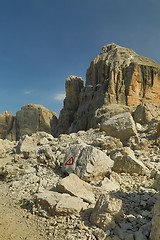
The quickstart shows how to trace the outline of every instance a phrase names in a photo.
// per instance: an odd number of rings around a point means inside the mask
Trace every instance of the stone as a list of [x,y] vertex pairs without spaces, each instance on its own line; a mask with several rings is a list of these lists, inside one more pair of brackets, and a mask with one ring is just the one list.
[[143,103],[137,106],[136,109],[133,114],[133,117],[135,121],[136,122],[144,125],[145,124],[149,123],[150,121],[154,119],[159,120],[160,120],[160,107],[155,105],[153,100],[149,103]]
[[22,107],[21,110],[16,113],[16,125],[17,139],[18,139],[24,135],[30,135],[39,131],[43,131],[51,134],[52,132],[52,130],[57,123],[57,118],[55,113],[50,110],[46,108],[41,105],[31,104],[29,104]]
[[7,111],[1,114],[0,115],[0,139],[4,139],[6,138],[10,140],[14,140],[16,139],[16,135],[14,134],[13,136],[9,136],[9,134],[14,125],[14,119],[15,121],[14,117],[13,117],[11,112],[7,112]]
[[40,147],[39,148],[36,152],[37,162],[40,163],[44,164],[53,168],[55,168],[57,163],[56,162],[56,157],[54,152],[53,154],[52,147],[51,149],[50,145],[46,144]]
[[155,190],[160,191],[160,171],[156,172],[156,174],[155,179],[153,185],[154,189],[157,189]]
[[122,173],[122,172],[126,173],[130,173],[131,174],[136,173],[142,175],[143,175],[148,172],[146,171],[148,170],[146,166],[140,160],[136,158],[134,152],[128,147],[124,147],[124,148],[117,150],[111,152],[110,156],[113,161],[114,159],[114,164],[112,170],[118,173]]
[[10,141],[6,139],[4,140],[0,139],[0,158],[6,157],[6,155],[12,153],[14,151],[15,143]]
[[66,96],[64,100],[64,106],[60,113],[60,116],[58,120],[58,124],[56,128],[55,126],[52,130],[54,136],[57,136],[62,133],[68,133],[69,131],[70,126],[73,121],[74,117],[74,115],[76,112],[79,105],[79,97],[81,90],[84,86],[84,82],[82,78],[81,77],[73,76],[69,76],[66,80],[65,86],[66,92]]
[[101,122],[100,129],[101,131],[105,131],[106,134],[110,136],[115,137],[119,139],[124,143],[132,136],[133,136],[137,135],[137,131],[136,128],[135,123],[130,113],[126,112],[126,113],[119,114],[112,117],[108,120],[102,123]]
[[38,150],[37,143],[33,137],[32,136],[24,135],[19,142],[17,146],[17,151],[18,153],[22,153],[24,157],[25,159],[26,157],[26,159],[31,157],[36,158],[36,151]]
[[119,183],[110,179],[106,177],[106,178],[103,179],[103,181],[101,181],[101,183],[100,187],[101,191],[106,192],[117,191],[121,188],[120,187]]
[[128,234],[125,238],[125,240],[134,240],[134,235],[132,234]]
[[66,151],[65,160],[61,169],[65,172],[71,173],[75,173],[81,179],[88,182],[92,181],[96,181],[103,178],[106,175],[110,172],[113,165],[113,162],[105,153],[98,149],[92,146],[81,144],[76,144],[66,149]]
[[95,228],[97,229],[94,229],[92,233],[93,233],[94,236],[96,236],[96,239],[101,240],[105,240],[107,236],[105,232],[101,229]]
[[46,210],[49,215],[54,216],[55,214],[58,215],[69,215],[67,214],[73,215],[71,214],[75,215],[79,214],[80,211],[86,206],[83,202],[83,200],[75,197],[68,194],[63,194],[56,192],[46,190],[41,193],[36,194],[35,197],[35,201],[36,205],[42,209]]
[[[107,120],[109,115],[113,113],[115,108],[113,105],[121,106],[118,112],[118,106],[117,109],[117,114],[126,111],[134,111],[138,105],[152,104],[153,108],[148,113],[148,118],[158,115],[153,109],[157,109],[159,113],[160,103],[160,64],[159,64],[148,58],[139,55],[132,50],[120,46],[114,43],[111,44],[105,45],[100,53],[96,58],[92,60],[86,74],[86,82],[84,87],[81,78],[73,76],[71,80],[70,79],[66,81],[66,98],[64,102],[64,106],[60,114],[60,117],[58,122],[56,134],[72,132],[76,132],[80,130],[86,130],[90,128],[97,128],[99,123],[103,122],[106,116]],[[135,118],[136,119],[140,118],[139,117],[136,111]],[[76,93],[76,98],[74,93]]]
[[[22,153],[25,159],[26,158],[38,158],[39,162],[45,162],[45,161],[49,159],[54,161],[51,162],[55,162],[55,156],[54,155],[50,146],[49,147],[50,142],[54,140],[53,136],[45,132],[36,132],[38,133],[34,133],[30,136],[26,135],[22,136],[17,145],[17,153]],[[43,158],[43,161],[42,160]]]
[[153,214],[152,223],[150,237],[151,240],[159,240],[160,238],[160,197],[156,202],[153,208]]
[[144,235],[143,234],[141,231],[136,231],[135,234],[135,240],[147,240],[146,236]]
[[73,196],[80,198],[89,203],[93,203],[95,202],[95,198],[91,185],[87,183],[82,180],[76,175],[72,173],[70,175],[62,179],[58,182],[56,187],[57,191],[63,193],[67,193]]
[[119,218],[121,214],[122,204],[122,200],[111,196],[107,194],[102,194],[97,201],[95,207],[94,207],[90,216],[90,219],[91,223],[97,226],[103,230],[105,231],[108,230],[113,229],[115,226],[115,220]]
[[160,122],[159,120],[157,127],[157,137],[160,137]]

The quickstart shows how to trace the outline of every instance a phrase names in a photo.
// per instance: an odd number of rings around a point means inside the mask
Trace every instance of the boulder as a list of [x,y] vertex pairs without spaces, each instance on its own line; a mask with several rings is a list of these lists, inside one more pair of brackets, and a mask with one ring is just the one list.
[[36,194],[35,197],[35,202],[37,207],[42,209],[46,211],[48,214],[52,216],[56,214],[57,215],[77,215],[82,209],[86,207],[86,205],[87,204],[83,203],[83,200],[73,196],[71,196],[68,194],[63,194],[56,192],[45,190],[44,192]]
[[132,136],[137,135],[137,133],[136,126],[131,114],[128,112],[120,114],[119,114],[112,117],[108,120],[101,123],[100,128],[101,131],[105,131],[107,135],[118,138],[124,143]]
[[159,240],[160,238],[160,199],[158,199],[154,206],[153,211],[152,225],[151,229],[150,238],[152,240]]
[[124,147],[124,148],[116,150],[113,150],[110,155],[111,159],[115,162],[114,163],[112,170],[118,173],[123,173],[121,172],[133,174],[134,173],[141,174],[139,175],[144,175],[147,171],[147,167],[138,159],[136,159],[134,152],[128,147]]
[[157,127],[157,137],[160,137],[160,122],[159,120]]
[[119,218],[122,213],[121,211],[122,207],[122,200],[119,199],[111,196],[107,194],[102,194],[97,201],[95,206],[92,211],[90,218],[91,223],[97,226],[105,231],[112,229],[115,227],[115,221]]
[[37,143],[33,137],[31,136],[26,135],[22,137],[19,141],[17,147],[17,153],[22,153],[24,157],[25,159],[26,157],[26,159],[31,157],[36,158],[36,151],[38,150]]
[[81,144],[76,144],[66,149],[66,151],[65,160],[61,169],[65,172],[71,173],[75,173],[80,178],[83,180],[88,182],[92,181],[96,181],[103,178],[103,177],[109,173],[113,165],[113,162],[105,153],[98,149],[92,146]]
[[54,139],[53,136],[45,132],[38,132],[33,134],[30,136],[26,135],[22,136],[18,143],[17,148],[17,153],[22,153],[26,159],[27,158],[31,157],[34,158],[38,158],[39,160],[43,158],[43,155],[45,159],[54,159],[54,158],[51,147],[49,145],[50,142]]
[[55,125],[56,127],[57,119],[56,114],[50,110],[40,105],[33,104],[29,104],[22,107],[21,110],[16,113],[16,127],[17,137],[18,139],[24,135],[30,135],[39,131],[43,131],[51,134],[53,129]]
[[72,173],[70,175],[62,179],[58,182],[56,187],[57,191],[63,193],[67,193],[73,196],[80,198],[89,203],[94,203],[95,201],[95,197],[93,192],[92,189],[91,185],[87,183],[82,180],[76,175]]
[[154,183],[153,185],[154,189],[157,189],[155,190],[160,191],[160,171],[156,171],[156,173]]
[[0,139],[0,158],[2,158],[9,154],[10,153],[12,153],[14,149],[15,145],[15,143],[10,141],[6,139],[4,140]]
[[134,117],[135,122],[143,124],[149,123],[150,121],[154,119],[159,120],[160,120],[160,106],[156,106],[154,103],[154,100],[153,102],[147,103],[145,103],[138,105],[136,109],[133,114],[133,119]]

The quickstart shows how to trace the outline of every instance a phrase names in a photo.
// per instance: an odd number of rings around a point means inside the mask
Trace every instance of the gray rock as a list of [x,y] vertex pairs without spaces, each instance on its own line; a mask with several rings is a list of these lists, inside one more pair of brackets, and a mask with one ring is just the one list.
[[105,131],[107,135],[118,138],[124,143],[132,136],[137,135],[137,132],[134,120],[133,121],[132,115],[128,112],[120,114],[119,114],[112,117],[108,120],[101,123],[100,128],[101,131]]
[[153,240],[159,240],[160,238],[160,199],[158,199],[155,204],[153,210],[152,226],[151,228],[150,239]]
[[113,161],[103,152],[100,150],[95,148],[95,147],[87,145],[83,145],[79,144],[80,145],[75,145],[70,147],[66,150],[66,154],[64,163],[62,167],[62,170],[69,173],[74,173],[79,176],[82,180],[87,181],[95,181],[99,179],[102,179],[111,169],[113,165]]
[[113,170],[118,173],[122,173],[123,172],[132,174],[135,173],[144,175],[147,171],[147,167],[138,159],[135,156],[133,150],[132,150],[128,147],[124,147],[124,148],[111,152],[110,156],[112,160],[114,160]]

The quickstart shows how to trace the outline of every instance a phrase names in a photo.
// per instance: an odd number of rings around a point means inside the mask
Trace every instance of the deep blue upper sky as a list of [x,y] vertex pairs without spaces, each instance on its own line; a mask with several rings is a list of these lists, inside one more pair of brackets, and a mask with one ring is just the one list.
[[65,79],[70,75],[74,75],[81,76],[85,79],[86,70],[89,66],[92,59],[100,52],[103,45],[114,42],[125,47],[131,48],[138,53],[146,56],[160,62],[160,0],[55,0],[0,0],[0,80],[1,84],[0,103],[0,114],[4,111],[10,111],[14,114],[24,105],[28,103],[34,103],[41,104],[58,113],[62,106],[62,98],[64,94],[65,84]]

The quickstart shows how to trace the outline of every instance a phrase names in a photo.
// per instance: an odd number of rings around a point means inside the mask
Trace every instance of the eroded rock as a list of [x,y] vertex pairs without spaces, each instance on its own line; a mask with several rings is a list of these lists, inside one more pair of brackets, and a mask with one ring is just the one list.
[[79,145],[74,145],[66,149],[65,161],[61,169],[65,172],[71,173],[71,172],[76,174],[80,178],[85,181],[89,182],[90,181],[96,181],[99,179],[101,179],[110,172],[112,165],[113,167],[113,162],[105,153],[98,149],[92,146],[77,144]]

